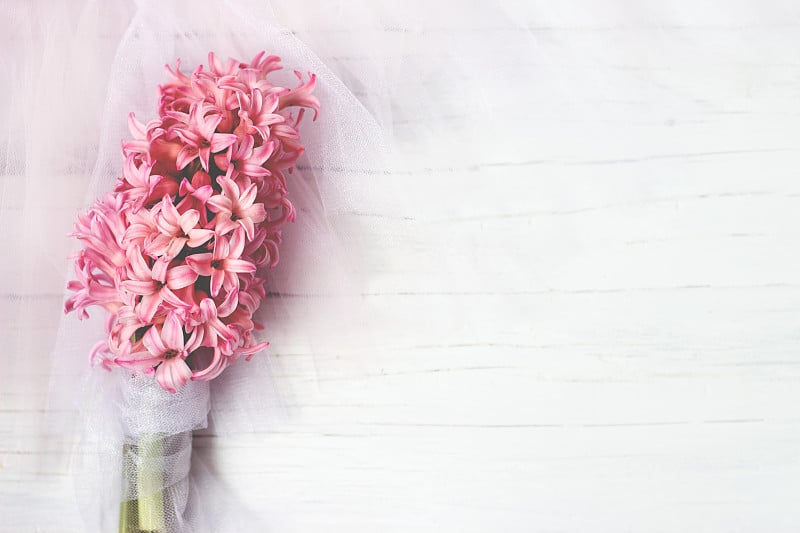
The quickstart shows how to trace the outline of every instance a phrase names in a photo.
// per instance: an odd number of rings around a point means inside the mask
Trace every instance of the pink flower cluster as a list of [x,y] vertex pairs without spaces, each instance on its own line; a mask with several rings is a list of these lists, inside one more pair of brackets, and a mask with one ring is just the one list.
[[169,82],[159,87],[159,118],[142,125],[131,113],[128,123],[134,140],[123,141],[124,168],[114,190],[78,218],[73,235],[83,242],[75,261],[76,279],[67,285],[74,293],[65,304],[65,312],[76,311],[84,319],[89,306],[98,305],[108,310],[107,337],[92,350],[91,361],[107,368],[118,366],[154,375],[161,387],[174,393],[189,380],[211,380],[241,356],[251,357],[268,344],[255,342],[253,330],[261,327],[252,318],[266,294],[260,270],[277,265],[282,224],[296,215],[287,197],[286,176],[304,151],[297,128],[307,107],[317,112],[321,103],[313,95],[315,75],[305,82],[299,72],[300,85],[292,89],[272,84],[267,78],[271,72],[281,69],[279,58],[261,52],[249,63],[221,60],[209,53],[209,68],[198,67],[190,76],[168,67]]

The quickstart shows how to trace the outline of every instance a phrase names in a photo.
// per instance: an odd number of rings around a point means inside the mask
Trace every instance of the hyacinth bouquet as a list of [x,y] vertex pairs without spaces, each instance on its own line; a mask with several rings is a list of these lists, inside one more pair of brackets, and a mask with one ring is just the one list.
[[[306,81],[298,71],[299,85],[289,88],[274,84],[267,78],[281,67],[279,58],[261,53],[248,63],[230,59],[224,62],[210,52],[207,69],[200,65],[190,76],[181,71],[179,60],[174,70],[167,66],[168,80],[158,88],[158,117],[143,125],[131,113],[128,123],[133,140],[122,141],[123,167],[115,188],[77,219],[74,235],[83,244],[75,259],[75,279],[67,286],[73,292],[64,309],[87,318],[87,307],[98,306],[107,310],[106,336],[91,349],[90,362],[108,370],[121,366],[127,378],[120,415],[126,432],[119,531],[181,531],[187,495],[186,484],[191,431],[174,433],[158,420],[168,411],[179,417],[182,410],[203,412],[203,405],[184,405],[207,401],[204,396],[185,393],[191,383],[212,380],[239,358],[249,359],[268,345],[255,339],[254,330],[263,328],[253,317],[266,295],[263,271],[278,264],[282,225],[296,216],[288,197],[287,177],[304,150],[298,128],[307,108],[317,113],[320,103],[312,93],[316,79],[312,73]],[[184,464],[171,463],[180,455]]]

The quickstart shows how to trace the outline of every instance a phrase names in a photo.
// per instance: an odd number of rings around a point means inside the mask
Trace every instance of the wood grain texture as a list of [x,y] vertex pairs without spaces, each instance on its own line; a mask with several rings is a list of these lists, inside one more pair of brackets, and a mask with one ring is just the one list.
[[[531,47],[523,54],[499,57],[509,76],[497,83],[493,107],[506,134],[480,140],[480,150],[465,150],[443,139],[427,146],[413,136],[415,116],[393,116],[393,132],[402,157],[382,179],[424,193],[411,210],[388,217],[368,210],[345,213],[373,246],[360,264],[370,328],[386,347],[377,354],[334,354],[320,359],[288,338],[271,356],[276,386],[289,414],[269,430],[231,438],[204,431],[195,442],[198,459],[266,519],[272,531],[618,532],[622,531],[787,532],[800,530],[797,496],[800,486],[800,254],[800,181],[796,175],[800,124],[800,9],[788,2],[587,2],[509,2],[507,12],[518,23],[505,27],[440,28],[480,40],[483,32],[508,32]],[[0,391],[0,531],[78,531],[67,465],[48,459],[47,431],[36,420],[44,404],[46,366],[33,357],[17,359]],[[41,265],[23,276],[10,261],[0,261],[0,298],[0,324],[11,342],[4,355],[48,353],[60,313],[61,266]],[[62,181],[64,204],[40,207],[66,224],[80,195]],[[24,245],[15,235],[14,202],[3,202],[4,248]],[[445,119],[456,130],[472,127],[468,110],[455,108]],[[341,64],[369,57],[368,50],[342,50]],[[320,31],[339,31],[347,21],[320,18]],[[11,191],[14,176],[3,176],[2,191]],[[509,88],[519,74],[526,86]]]

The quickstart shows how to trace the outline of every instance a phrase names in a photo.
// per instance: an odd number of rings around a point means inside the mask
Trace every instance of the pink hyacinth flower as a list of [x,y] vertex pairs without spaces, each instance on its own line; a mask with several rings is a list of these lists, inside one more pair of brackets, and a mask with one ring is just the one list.
[[263,166],[273,153],[275,144],[271,141],[254,148],[254,140],[252,135],[246,135],[242,141],[238,146],[232,145],[225,154],[217,154],[215,157],[215,162],[220,169],[227,172],[226,177],[231,178],[237,174],[240,173],[250,177],[263,177],[268,176],[272,173]]
[[179,189],[179,194],[184,197],[176,207],[179,211],[184,212],[190,209],[196,209],[200,214],[200,222],[204,227],[208,222],[208,216],[206,206],[206,202],[214,193],[211,183],[211,178],[206,172],[198,171],[192,177],[191,181],[184,178],[181,183]]
[[257,189],[255,184],[249,185],[244,191],[240,191],[239,187],[231,178],[221,177],[217,180],[222,189],[222,194],[212,196],[207,202],[210,210],[217,213],[216,224],[217,233],[225,235],[239,225],[244,229],[246,235],[250,240],[254,237],[255,225],[264,221],[268,215],[262,203],[254,203],[257,195]]
[[122,189],[125,193],[132,201],[133,212],[135,212],[142,208],[151,198],[161,196],[165,194],[173,194],[177,189],[177,184],[172,180],[166,180],[163,176],[151,174],[153,164],[143,162],[137,166],[135,154],[129,154],[126,159],[125,165],[123,168],[123,185]]
[[123,155],[136,154],[144,155],[149,153],[151,143],[157,138],[163,135],[165,131],[161,126],[160,120],[152,120],[146,126],[136,119],[134,113],[130,112],[128,122],[129,130],[133,136],[134,140],[122,142]]
[[156,225],[160,233],[154,236],[145,246],[145,251],[153,257],[163,256],[169,259],[176,257],[186,245],[193,248],[198,247],[210,240],[214,235],[214,231],[197,227],[200,219],[200,213],[196,210],[191,209],[181,214],[168,196],[162,199],[160,211],[155,218]]
[[[133,246],[128,254],[130,262],[129,269],[129,279],[121,282],[122,288],[135,296],[141,296],[141,300],[135,307],[139,318],[145,322],[151,321],[162,302],[166,302],[177,307],[181,307],[185,304],[173,293],[166,278],[167,270],[166,265],[161,261],[156,261],[152,268],[147,265],[138,246]],[[173,288],[180,288],[172,281]]]
[[202,340],[202,330],[196,329],[189,337],[188,341],[184,341],[184,332],[179,320],[175,313],[170,313],[160,329],[156,326],[150,328],[142,339],[142,344],[147,351],[132,353],[125,357],[116,358],[115,362],[124,366],[135,368],[150,368],[155,367],[155,377],[161,387],[170,392],[174,393],[186,383],[192,376],[192,372],[185,360],[191,352],[197,348]]
[[229,290],[238,286],[238,273],[254,273],[257,267],[251,262],[240,258],[244,247],[244,233],[243,229],[237,229],[229,241],[223,238],[218,238],[212,253],[195,254],[186,258],[186,262],[199,276],[210,276],[210,291],[212,296],[216,297],[223,286]]
[[316,84],[316,75],[312,73],[309,74],[309,81],[303,84],[303,77],[301,72],[295,70],[295,74],[302,84],[279,97],[279,108],[283,109],[291,106],[306,107],[314,110],[314,120],[316,120],[319,109],[321,105],[319,99],[312,95],[314,89]]
[[[177,158],[177,166],[178,170],[185,168],[190,162],[199,157],[203,168],[207,173],[209,170],[209,160],[212,153],[216,153],[226,149],[238,140],[237,135],[215,132],[223,117],[217,113],[206,114],[206,106],[202,104],[193,104],[186,119],[187,128],[176,129],[176,133],[186,144],[181,150]],[[173,111],[172,116],[184,115]]]
[[276,113],[279,101],[278,95],[274,93],[267,95],[266,100],[262,91],[256,88],[252,90],[251,96],[247,96],[244,92],[240,93],[239,99],[240,109],[238,113],[240,120],[240,125],[236,128],[235,133],[241,137],[258,133],[264,139],[269,139],[270,126],[281,123],[285,121],[285,117]]

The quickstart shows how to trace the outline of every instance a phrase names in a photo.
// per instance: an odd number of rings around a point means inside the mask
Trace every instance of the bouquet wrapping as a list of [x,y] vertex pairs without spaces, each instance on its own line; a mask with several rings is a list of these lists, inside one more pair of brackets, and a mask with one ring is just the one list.
[[192,443],[192,431],[206,427],[210,398],[208,382],[191,382],[175,393],[165,391],[148,377],[120,374],[119,389],[120,395],[119,412],[125,440],[122,450],[121,478],[122,484],[119,524],[119,532],[158,531],[172,532],[189,530],[190,518],[187,514],[187,505],[189,498]]

